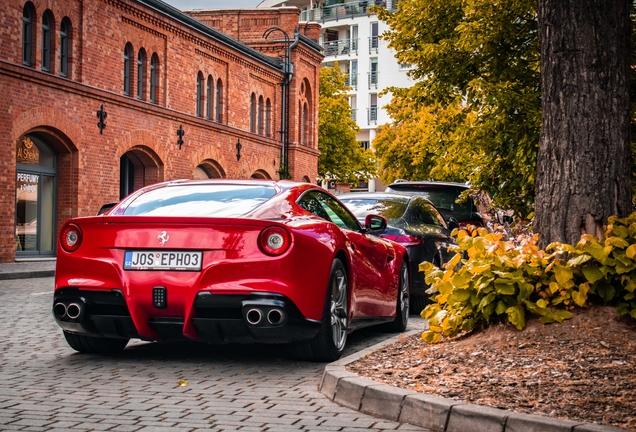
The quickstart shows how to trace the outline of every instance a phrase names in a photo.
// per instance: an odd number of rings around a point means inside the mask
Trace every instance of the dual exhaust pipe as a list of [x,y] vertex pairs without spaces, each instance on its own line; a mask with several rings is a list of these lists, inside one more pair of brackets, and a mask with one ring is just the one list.
[[[245,318],[248,324],[252,326],[257,326],[261,324],[265,321],[271,325],[275,326],[284,324],[286,320],[286,314],[283,309],[275,308],[263,310],[257,307],[251,307],[245,314]],[[84,314],[85,304],[80,301],[76,301],[68,303],[60,301],[54,304],[53,311],[55,317],[61,320],[81,320]]]
[[84,313],[84,304],[81,302],[73,302],[69,303],[59,302],[54,304],[53,309],[54,314],[56,318],[61,319],[80,320]]
[[256,326],[260,324],[264,321],[265,315],[267,322],[271,325],[282,325],[286,319],[285,312],[281,309],[275,308],[271,309],[266,313],[259,308],[251,308],[246,312],[245,317],[248,324],[252,326]]

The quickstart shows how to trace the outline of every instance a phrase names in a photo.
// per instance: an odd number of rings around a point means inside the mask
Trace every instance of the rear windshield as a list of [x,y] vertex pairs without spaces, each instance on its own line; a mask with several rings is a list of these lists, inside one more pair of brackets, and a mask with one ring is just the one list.
[[428,199],[439,209],[448,210],[455,212],[468,213],[472,212],[472,199],[470,198],[461,203],[456,202],[460,194],[467,189],[458,187],[448,186],[443,187],[439,186],[421,185],[404,185],[396,184],[389,187],[386,191],[413,193]]
[[341,200],[358,219],[363,220],[367,214],[378,214],[384,216],[390,224],[395,224],[404,214],[407,208],[408,201],[407,199],[398,201],[393,200],[379,199],[346,198]]
[[227,185],[220,184],[214,185],[194,185],[185,185],[169,186],[149,191],[141,195],[128,205],[123,214],[128,215],[173,216],[208,217],[238,217],[251,211],[275,195],[276,191],[274,187],[265,186]]

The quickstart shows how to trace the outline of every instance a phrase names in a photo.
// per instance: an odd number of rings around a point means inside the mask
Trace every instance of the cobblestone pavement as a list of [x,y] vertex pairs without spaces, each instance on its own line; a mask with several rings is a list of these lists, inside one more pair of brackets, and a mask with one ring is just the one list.
[[[425,430],[411,425],[391,422],[353,411],[331,402],[316,389],[325,364],[292,361],[280,356],[276,347],[264,345],[213,346],[194,343],[164,344],[131,342],[122,354],[107,356],[78,354],[67,345],[50,312],[53,278],[0,280],[1,327],[0,332],[0,430],[43,431],[180,431],[420,431]],[[391,336],[368,329],[351,334],[345,356],[375,344]],[[410,330],[424,325],[422,320],[412,316]],[[187,386],[178,386],[181,380],[187,380]]]

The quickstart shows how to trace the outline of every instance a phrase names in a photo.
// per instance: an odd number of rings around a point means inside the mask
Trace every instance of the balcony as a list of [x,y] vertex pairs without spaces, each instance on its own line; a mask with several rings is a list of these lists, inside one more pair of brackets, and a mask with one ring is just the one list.
[[321,44],[323,48],[325,57],[332,57],[358,55],[358,39],[341,39],[343,40],[326,41]]
[[372,72],[368,72],[368,89],[370,90],[379,88],[378,87],[378,76],[379,72],[377,71],[370,71]]
[[370,125],[376,125],[377,123],[377,106],[372,106],[369,108],[367,108],[367,124]]
[[369,54],[378,54],[379,38],[378,36],[371,36],[373,37],[369,37]]
[[358,74],[348,74],[346,78],[345,84],[348,86],[354,88],[352,89],[358,91]]
[[397,0],[371,0],[369,1],[360,1],[343,3],[319,8],[315,8],[301,11],[300,21],[320,22],[323,23],[327,21],[336,21],[347,18],[353,18],[357,16],[369,15],[368,8],[375,5],[383,7],[394,11],[397,5]]

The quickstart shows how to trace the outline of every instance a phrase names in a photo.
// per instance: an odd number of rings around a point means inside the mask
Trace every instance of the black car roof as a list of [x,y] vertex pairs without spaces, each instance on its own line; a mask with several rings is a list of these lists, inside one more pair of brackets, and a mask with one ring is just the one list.
[[398,201],[408,201],[414,198],[412,196],[403,194],[395,193],[387,192],[389,193],[379,192],[355,192],[351,193],[338,195],[337,196],[339,200],[354,199],[392,199]]
[[337,195],[338,199],[342,201],[349,199],[381,199],[397,201],[401,201],[407,203],[409,203],[414,200],[423,200],[433,205],[429,200],[421,196],[410,194],[403,193],[399,192],[390,192],[356,192],[345,194]]
[[390,188],[404,186],[447,186],[458,187],[467,189],[470,187],[465,183],[453,182],[431,181],[399,181],[393,183],[388,186]]

